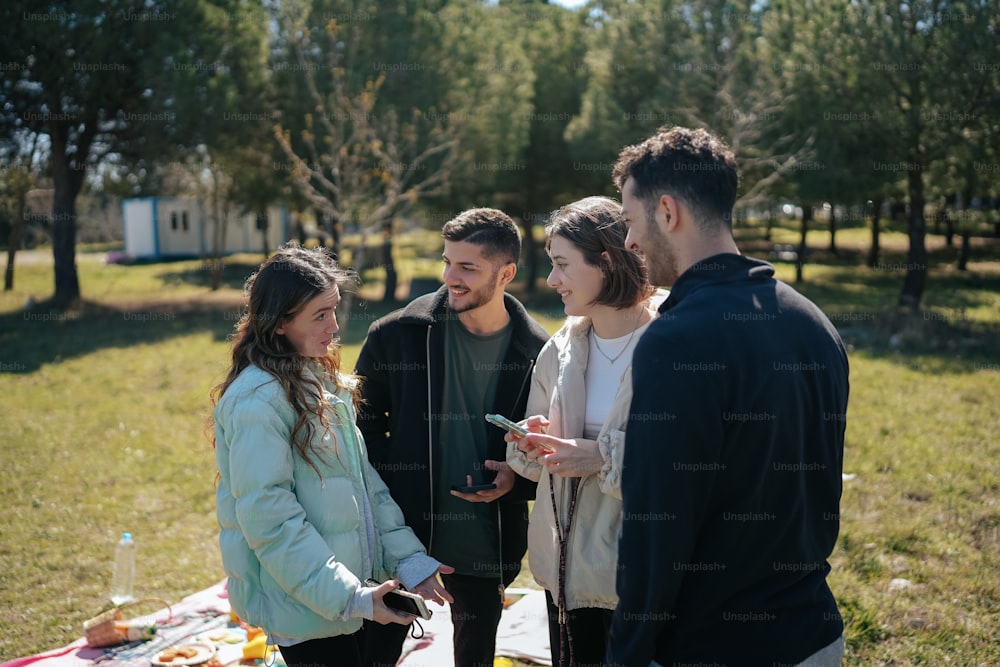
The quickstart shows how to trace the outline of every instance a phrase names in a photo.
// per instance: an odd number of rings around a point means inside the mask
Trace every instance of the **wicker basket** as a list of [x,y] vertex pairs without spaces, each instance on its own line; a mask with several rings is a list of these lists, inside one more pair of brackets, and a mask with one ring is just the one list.
[[114,646],[126,642],[128,637],[118,628],[119,623],[125,620],[122,610],[147,602],[156,602],[166,607],[168,612],[168,618],[173,616],[168,602],[158,598],[144,598],[109,609],[84,622],[84,634],[89,646],[95,648]]

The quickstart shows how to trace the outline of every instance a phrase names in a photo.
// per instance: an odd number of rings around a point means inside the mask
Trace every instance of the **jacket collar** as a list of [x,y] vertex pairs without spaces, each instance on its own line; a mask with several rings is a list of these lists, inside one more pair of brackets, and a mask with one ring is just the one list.
[[[592,326],[591,318],[584,316],[568,316],[565,324],[556,335],[557,336],[564,332],[569,337],[579,337],[588,335]],[[667,299],[671,291],[659,287],[647,300],[645,304],[646,309],[655,317],[658,310]]]
[[[432,325],[443,321],[451,315],[447,306],[448,294],[448,286],[443,286],[434,293],[421,296],[411,302],[402,309],[399,319],[402,323],[413,324]],[[514,334],[530,327],[530,316],[519,301],[511,295],[504,292],[504,304],[510,318]]]
[[405,306],[400,313],[399,320],[405,323],[430,325],[440,320],[447,311],[447,286],[443,286],[435,292],[418,297]]
[[675,282],[669,296],[659,307],[659,312],[663,313],[679,304],[686,297],[704,286],[746,281],[761,282],[772,280],[775,272],[774,266],[764,261],[730,253],[724,253],[707,257],[688,268]]
[[332,397],[331,403],[347,403],[352,400],[351,392],[356,390],[358,382],[355,376],[338,373],[338,380],[344,386],[338,387],[332,376],[331,378],[319,364],[312,362],[306,364],[303,368],[303,373],[310,379],[317,381]]

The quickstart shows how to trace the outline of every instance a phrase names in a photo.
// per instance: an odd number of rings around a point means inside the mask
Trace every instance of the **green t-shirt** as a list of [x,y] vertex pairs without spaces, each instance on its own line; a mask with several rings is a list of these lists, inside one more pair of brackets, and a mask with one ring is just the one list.
[[496,473],[486,468],[488,429],[493,428],[484,418],[494,402],[498,373],[510,342],[511,329],[509,325],[495,334],[481,336],[470,333],[456,317],[445,321],[445,367],[441,414],[431,416],[440,422],[435,460],[439,467],[433,520],[434,524],[431,555],[444,563],[455,567],[457,573],[475,576],[500,576],[500,553],[496,503],[472,503],[450,495],[452,485],[465,485],[467,475],[471,475],[473,484],[491,483]]

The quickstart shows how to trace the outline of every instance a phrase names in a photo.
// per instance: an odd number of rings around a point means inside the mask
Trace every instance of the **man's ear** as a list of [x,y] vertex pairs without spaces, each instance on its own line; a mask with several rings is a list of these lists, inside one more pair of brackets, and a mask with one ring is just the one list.
[[661,225],[661,229],[664,233],[676,231],[681,220],[682,210],[679,202],[675,197],[665,194],[660,196],[656,213],[657,217],[657,224]]
[[499,271],[501,284],[505,285],[511,282],[516,275],[517,269],[517,265],[514,263],[508,263]]

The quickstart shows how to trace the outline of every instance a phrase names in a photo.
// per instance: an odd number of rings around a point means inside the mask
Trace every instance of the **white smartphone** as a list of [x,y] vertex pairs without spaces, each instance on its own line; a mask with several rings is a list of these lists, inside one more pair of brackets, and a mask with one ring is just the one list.
[[388,607],[427,620],[431,618],[431,613],[421,596],[397,589],[389,592],[384,595],[382,599],[384,604]]
[[509,419],[499,414],[486,414],[485,419],[492,424],[521,436],[526,436],[529,432],[523,427]]
[[[492,424],[499,427],[507,430],[523,437],[529,434],[529,431],[522,426],[503,416],[498,414],[486,414],[485,419]],[[546,444],[537,441],[533,443],[539,448],[549,453],[554,453],[555,449]]]

